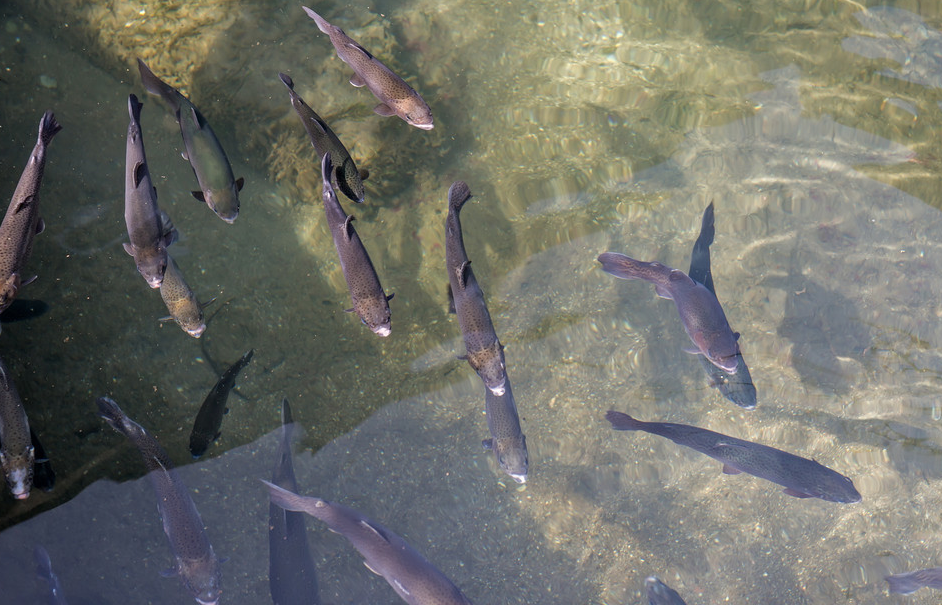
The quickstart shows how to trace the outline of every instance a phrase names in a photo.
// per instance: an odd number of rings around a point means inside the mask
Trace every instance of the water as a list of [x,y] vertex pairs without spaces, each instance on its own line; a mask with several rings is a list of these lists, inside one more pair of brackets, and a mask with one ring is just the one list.
[[[0,500],[0,581],[6,603],[43,603],[43,584],[33,576],[32,547],[42,543],[71,603],[192,603],[177,580],[160,577],[171,559],[138,453],[95,415],[94,398],[107,393],[160,440],[180,466],[223,564],[223,603],[267,603],[267,501],[260,480],[272,472],[281,397],[289,397],[304,433],[297,443],[299,490],[355,507],[405,537],[478,603],[639,604],[645,576],[657,574],[692,603],[934,603],[939,594],[927,589],[908,597],[887,596],[884,575],[940,565],[941,404],[942,226],[937,132],[942,124],[938,46],[942,6],[913,0],[863,14],[857,2],[425,2],[313,6],[416,85],[434,111],[437,128],[427,133],[372,114],[373,96],[348,85],[349,71],[298,5],[272,2],[179,4],[13,2],[0,7],[0,195],[8,200],[31,147],[42,110],[53,108],[64,129],[51,144],[42,200],[46,231],[38,237],[29,268],[41,276],[20,295],[49,303],[48,314],[4,326],[0,346],[59,477],[54,492]],[[500,473],[479,442],[487,436],[481,382],[463,361],[456,320],[446,312],[443,229],[448,184],[460,177],[476,195],[462,213],[466,244],[500,334],[530,450],[530,481],[522,488]],[[685,269],[708,201],[716,202],[713,279],[759,390],[757,410],[741,411],[708,386],[672,307],[644,283],[618,281],[599,271],[594,257],[607,249]],[[292,110],[277,71],[291,74],[301,95],[333,126],[360,166],[370,169],[366,204],[351,209],[387,290],[394,292],[392,337],[379,340],[342,309],[350,304],[320,207],[315,157]],[[145,144],[160,199],[182,234],[173,254],[202,301],[217,295],[208,331],[199,342],[157,319],[167,312],[121,248],[126,95],[142,96]],[[717,462],[650,435],[611,432],[603,416],[612,407],[644,419],[690,423],[811,457],[853,478],[864,500],[854,506],[793,499],[762,479],[722,475]],[[142,89],[132,60],[138,56],[192,97],[219,133],[237,175],[246,177],[241,218],[227,226],[189,195],[196,182],[179,152],[179,132],[165,109]],[[307,525],[324,603],[399,603],[389,585],[365,569],[348,544],[312,519]],[[193,464],[185,446],[197,408],[224,366],[255,347],[211,453]]]

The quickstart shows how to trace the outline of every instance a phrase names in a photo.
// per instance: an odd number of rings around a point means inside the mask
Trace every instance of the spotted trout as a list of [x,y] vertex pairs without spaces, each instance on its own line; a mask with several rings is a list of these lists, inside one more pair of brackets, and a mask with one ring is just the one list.
[[33,486],[35,455],[28,419],[24,406],[8,369],[4,362],[0,359],[0,464],[8,487],[16,499],[27,499]]
[[187,488],[174,468],[168,455],[153,436],[124,414],[115,402],[107,397],[98,397],[97,402],[100,416],[113,428],[126,436],[142,455],[148,478],[157,496],[158,509],[175,563],[169,573],[179,575],[186,589],[202,605],[216,605],[220,594],[220,578],[217,558],[206,534],[203,523]]
[[357,168],[348,151],[338,137],[320,116],[310,108],[300,96],[294,91],[294,84],[291,78],[285,74],[279,72],[279,77],[288,89],[292,105],[301,121],[321,162],[325,154],[330,153],[334,167],[332,174],[332,184],[343,192],[346,197],[357,203],[363,203],[365,195],[363,176]]
[[522,432],[519,418],[509,378],[505,382],[505,393],[500,396],[494,394],[490,389],[485,387],[486,420],[491,437],[482,442],[485,448],[492,451],[502,471],[521,484],[526,482],[528,470],[528,454],[525,436]]
[[715,295],[702,284],[696,282],[683,272],[666,266],[658,262],[642,262],[619,253],[607,252],[597,257],[604,271],[621,279],[641,279],[654,284],[657,295],[674,301],[685,330],[696,348],[693,352],[701,354],[717,367],[731,374],[737,372],[739,351],[737,340],[739,335],[731,330],[724,312]]
[[271,501],[287,510],[304,512],[325,522],[330,530],[343,536],[364,557],[366,568],[383,577],[403,600],[410,605],[470,605],[470,601],[461,592],[447,577],[398,535],[354,510],[344,506],[314,497],[304,497],[265,481],[269,489]]
[[195,338],[199,338],[206,329],[203,312],[203,308],[213,302],[215,298],[205,303],[200,303],[196,295],[186,281],[174,259],[168,253],[167,257],[168,262],[163,280],[160,287],[161,296],[170,314],[161,320],[174,320],[186,333]]
[[23,278],[22,271],[31,253],[34,236],[42,232],[45,226],[39,211],[39,194],[43,177],[46,158],[46,149],[52,139],[61,129],[52,112],[46,111],[40,121],[38,138],[19,180],[0,227],[0,314],[12,304],[20,287],[33,281],[35,277]]
[[251,360],[255,349],[251,349],[225,371],[204,400],[196,417],[189,441],[189,450],[193,457],[197,458],[203,455],[211,443],[218,439],[223,416],[228,412],[227,401],[229,394],[234,387],[237,377]]
[[352,301],[353,307],[346,310],[355,312],[366,326],[373,332],[382,337],[390,336],[391,330],[391,314],[388,302],[394,295],[386,295],[382,287],[375,269],[367,252],[352,224],[354,216],[346,215],[341,206],[331,183],[332,165],[331,153],[325,153],[322,160],[323,202],[328,226],[331,232],[342,270]]
[[159,96],[169,105],[180,127],[185,149],[184,157],[189,161],[199,183],[200,190],[191,193],[198,200],[207,204],[219,218],[230,224],[234,222],[238,216],[240,208],[239,192],[244,186],[244,178],[235,179],[227,156],[214,132],[199,110],[181,93],[157,77],[142,60],[138,59],[138,65],[144,87],[149,93]]
[[432,114],[430,108],[418,93],[400,77],[351,38],[340,28],[329,23],[309,7],[302,7],[308,16],[314,20],[320,31],[328,35],[340,59],[351,67],[355,73],[349,82],[355,87],[366,86],[380,102],[374,108],[375,113],[383,117],[396,115],[411,125],[424,130],[430,130],[434,127]]
[[468,185],[462,181],[455,181],[448,190],[448,212],[446,220],[446,263],[449,279],[449,290],[465,344],[466,353],[463,357],[479,375],[488,389],[496,396],[503,396],[507,379],[504,352],[493,325],[481,288],[476,279],[465,249],[459,214],[462,207],[472,196]]
[[656,577],[652,576],[645,579],[645,587],[649,605],[686,605],[685,601],[681,598],[679,594]]
[[744,472],[783,486],[785,494],[799,498],[813,497],[837,503],[855,503],[861,501],[861,496],[855,488],[851,479],[819,463],[775,448],[739,439],[690,425],[639,421],[624,413],[611,410],[605,416],[615,430],[642,431],[667,438],[680,445],[696,450],[721,462],[724,474],[737,474]]

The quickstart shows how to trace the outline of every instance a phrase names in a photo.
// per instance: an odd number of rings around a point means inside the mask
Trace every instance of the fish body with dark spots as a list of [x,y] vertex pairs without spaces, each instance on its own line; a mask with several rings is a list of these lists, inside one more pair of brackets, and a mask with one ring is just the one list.
[[213,300],[203,304],[199,302],[195,293],[189,286],[174,259],[168,254],[168,262],[162,283],[160,287],[160,294],[170,314],[169,318],[176,322],[184,332],[195,338],[199,338],[206,329],[203,312],[203,308]]
[[0,359],[0,468],[3,472],[8,487],[15,498],[21,500],[29,497],[34,478],[35,453],[26,411],[6,364]]
[[500,396],[494,394],[489,388],[485,387],[485,402],[486,420],[491,437],[483,441],[483,446],[493,452],[501,470],[519,484],[526,483],[528,471],[528,453],[525,436],[522,431],[510,380],[505,380],[505,393]]
[[686,605],[685,601],[681,598],[679,594],[656,577],[652,576],[645,579],[645,587],[649,605]]
[[251,360],[254,354],[254,349],[247,352],[224,372],[205,399],[199,410],[190,435],[189,448],[191,455],[195,458],[202,456],[212,442],[218,438],[223,417],[228,411],[227,402],[229,394],[234,387],[237,377]]

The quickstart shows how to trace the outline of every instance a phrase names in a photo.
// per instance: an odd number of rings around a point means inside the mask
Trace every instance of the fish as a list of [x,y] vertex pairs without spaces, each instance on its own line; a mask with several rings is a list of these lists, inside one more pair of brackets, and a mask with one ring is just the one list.
[[935,567],[907,573],[895,574],[885,577],[885,579],[889,584],[889,592],[892,593],[908,595],[924,587],[936,589],[942,589],[942,567]]
[[32,442],[28,418],[23,404],[6,364],[0,359],[0,464],[8,487],[15,498],[21,500],[29,497],[34,478],[35,451]]
[[332,161],[330,153],[325,153],[322,160],[323,200],[326,217],[352,301],[352,308],[345,310],[356,312],[362,322],[373,332],[381,337],[388,337],[391,332],[391,314],[388,302],[395,294],[386,295],[383,289],[371,260],[352,223],[354,216],[346,215],[341,206],[331,183]]
[[221,434],[220,429],[223,417],[228,412],[227,401],[230,392],[233,388],[239,374],[251,360],[255,349],[251,349],[225,371],[204,400],[196,417],[189,441],[189,451],[194,458],[198,458],[204,454],[210,444],[216,440]]
[[321,162],[325,154],[330,153],[334,164],[334,170],[332,174],[332,183],[351,200],[357,203],[363,203],[365,196],[363,180],[365,178],[357,168],[348,151],[341,141],[321,117],[308,106],[305,102],[294,90],[294,84],[292,79],[284,73],[279,73],[279,77],[288,89],[292,105],[301,121]]
[[229,160],[216,135],[199,110],[181,93],[157,77],[142,60],[138,59],[138,66],[145,89],[150,93],[160,97],[169,105],[180,127],[185,149],[184,157],[189,161],[199,183],[200,191],[193,191],[192,195],[201,202],[205,202],[214,213],[227,223],[232,224],[239,215],[240,207],[239,193],[244,185],[244,178],[235,179]]
[[799,498],[815,498],[838,503],[855,503],[861,501],[861,496],[855,488],[851,479],[817,462],[771,447],[739,439],[690,425],[639,421],[624,413],[611,410],[606,413],[606,418],[615,430],[643,431],[669,439],[680,445],[696,450],[723,463],[723,473],[730,474],[747,473],[782,486],[785,494]]
[[219,563],[205,530],[202,520],[186,486],[173,466],[169,456],[157,440],[142,427],[127,416],[113,400],[107,397],[100,397],[96,400],[100,416],[113,428],[127,437],[139,451],[143,459],[148,478],[155,492],[164,531],[176,564],[164,575],[179,575],[186,589],[200,605],[216,605],[221,594]]
[[[702,367],[710,379],[710,385],[715,387],[729,400],[747,410],[755,409],[757,402],[757,392],[747,365],[740,350],[736,358],[736,372],[728,373],[712,363],[703,356],[698,356]],[[712,200],[704,212],[701,225],[701,230],[692,250],[690,267],[688,275],[692,280],[703,285],[716,296],[712,276],[709,246],[713,243],[715,233],[714,220],[714,206]]]
[[526,483],[528,470],[528,454],[525,436],[522,432],[509,377],[505,383],[505,393],[501,396],[495,395],[489,388],[485,387],[485,399],[486,419],[491,437],[482,442],[485,448],[493,452],[501,470],[520,484]]
[[[302,512],[289,511],[270,501],[269,516],[269,586],[274,605],[316,605],[320,604],[316,572],[306,536],[305,516]],[[294,426],[290,406],[285,397],[282,402],[282,418],[281,439],[273,472],[272,483],[292,492],[297,492],[297,483],[293,469],[291,443]]]
[[46,452],[34,430],[30,426],[30,433],[31,443],[34,449],[33,486],[38,488],[45,492],[51,492],[54,487],[56,476]]
[[493,394],[499,397],[505,394],[507,380],[504,347],[500,342],[493,325],[482,290],[476,279],[465,249],[459,215],[462,206],[472,197],[469,186],[464,181],[456,181],[450,186],[448,194],[448,212],[446,220],[446,263],[449,279],[449,292],[465,343],[466,355],[459,357],[467,360]]
[[737,372],[739,351],[738,340],[739,334],[732,331],[722,308],[715,295],[703,285],[691,279],[687,274],[657,262],[638,261],[623,254],[606,252],[597,257],[604,271],[621,279],[641,279],[654,284],[657,295],[674,301],[685,330],[697,349],[688,351],[701,354],[719,368],[731,374]]
[[645,586],[649,605],[687,605],[677,592],[665,584],[655,576],[651,576],[645,579]]
[[50,557],[44,546],[38,545],[34,549],[34,558],[37,569],[37,576],[49,585],[49,591],[47,601],[50,605],[67,605],[67,601],[65,597],[58,577],[53,571]]
[[304,512],[325,522],[330,530],[343,536],[364,558],[366,567],[374,573],[383,577],[403,600],[410,605],[470,605],[470,601],[447,577],[401,537],[358,512],[345,506],[314,497],[304,497],[263,480],[268,487],[271,501],[287,510]]
[[45,226],[39,211],[39,195],[45,167],[47,148],[52,139],[61,129],[52,111],[46,111],[40,120],[38,138],[20,178],[0,226],[0,313],[7,309],[16,298],[19,288],[36,280],[35,276],[23,278],[22,271],[31,253],[34,237],[43,231]]
[[355,87],[366,86],[380,102],[374,108],[374,113],[385,117],[396,115],[412,126],[425,130],[431,130],[434,126],[431,110],[425,101],[412,87],[359,44],[352,39],[340,28],[329,23],[314,11],[306,6],[301,6],[307,15],[314,20],[320,31],[328,35],[340,59],[351,67],[355,73],[349,82]]
[[157,202],[157,194],[150,175],[145,153],[140,120],[142,105],[134,94],[130,94],[128,101],[130,119],[127,136],[126,152],[125,219],[130,242],[123,244],[125,251],[134,258],[138,271],[152,289],[160,288],[167,265],[167,243]]
[[195,338],[200,338],[206,328],[206,324],[204,320],[203,309],[216,300],[214,298],[205,303],[200,303],[195,294],[188,284],[172,256],[167,254],[168,262],[163,280],[160,287],[160,293],[170,315],[160,319],[164,321],[173,320],[188,334]]

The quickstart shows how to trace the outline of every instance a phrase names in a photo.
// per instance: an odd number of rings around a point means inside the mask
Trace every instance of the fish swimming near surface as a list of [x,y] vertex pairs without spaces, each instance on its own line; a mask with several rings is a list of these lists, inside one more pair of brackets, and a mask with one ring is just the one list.
[[322,160],[323,202],[328,226],[331,232],[342,270],[352,300],[353,308],[346,310],[355,312],[369,329],[381,337],[389,336],[391,332],[391,314],[388,302],[395,294],[386,295],[370,258],[352,223],[354,216],[344,213],[331,183],[332,167],[332,159],[330,153],[325,153]]
[[528,468],[528,453],[526,443],[526,438],[521,429],[520,422],[509,378],[505,382],[505,393],[499,397],[485,386],[485,400],[486,418],[491,438],[484,440],[482,445],[493,452],[500,468],[518,483],[526,483]]
[[35,451],[32,442],[30,429],[26,411],[6,364],[0,359],[0,464],[8,487],[15,498],[21,500],[29,497],[34,478]]
[[351,67],[356,74],[349,81],[355,87],[367,86],[380,103],[374,107],[374,112],[382,117],[396,115],[411,125],[424,130],[430,130],[434,127],[432,114],[430,108],[420,95],[406,82],[345,33],[342,29],[329,23],[309,7],[303,6],[303,10],[317,25],[320,31],[328,35],[340,59]]
[[[740,350],[736,358],[737,367],[735,372],[729,373],[715,365],[703,356],[697,356],[710,379],[710,384],[718,389],[726,398],[745,409],[755,409],[757,402],[757,393],[747,365]],[[716,296],[712,276],[709,246],[713,243],[715,233],[714,220],[714,206],[712,200],[705,210],[702,219],[701,230],[692,250],[689,277],[695,282],[701,284]]]
[[605,416],[615,430],[642,431],[667,438],[678,444],[698,451],[723,463],[723,472],[727,474],[747,473],[783,486],[786,494],[800,498],[813,497],[839,503],[855,503],[861,501],[861,496],[855,488],[851,479],[817,462],[775,448],[739,439],[690,425],[639,421],[624,413],[611,410]]
[[195,338],[199,338],[206,328],[203,312],[204,308],[216,300],[214,298],[205,303],[200,303],[195,294],[186,281],[181,271],[173,258],[168,253],[167,257],[168,262],[163,280],[160,287],[160,293],[170,315],[161,319],[162,321],[173,320],[188,334]]
[[645,579],[645,587],[649,605],[686,605],[685,601],[681,598],[679,594],[656,577],[652,576]]
[[924,587],[936,589],[942,589],[942,567],[935,567],[912,572],[891,575],[884,578],[889,584],[889,592],[892,594],[910,594]]
[[[271,594],[274,605],[316,605],[320,604],[316,572],[306,536],[305,517],[303,512],[289,511],[270,501],[269,518],[269,581]],[[292,492],[297,492],[297,483],[293,469],[291,443],[294,426],[289,403],[286,397],[282,402],[282,420],[281,437],[272,478],[273,484]]]
[[176,563],[167,575],[179,575],[185,587],[200,605],[216,605],[221,594],[218,561],[204,529],[204,525],[187,488],[173,466],[167,453],[154,437],[126,415],[112,399],[100,396],[97,401],[100,416],[113,428],[127,437],[138,449],[142,456],[149,480],[157,496],[158,510]]
[[220,429],[223,417],[228,412],[227,401],[230,391],[234,388],[237,377],[251,360],[254,354],[254,349],[251,349],[225,371],[214,386],[203,402],[195,420],[190,436],[189,445],[190,452],[195,459],[204,454],[210,444],[216,440],[221,434]]
[[455,181],[448,190],[448,212],[446,220],[446,263],[449,279],[449,292],[464,340],[466,353],[462,358],[467,360],[493,394],[499,397],[504,395],[507,378],[504,352],[493,325],[481,288],[476,279],[465,249],[459,214],[462,207],[472,196],[468,185],[462,181]]
[[39,195],[45,167],[47,147],[52,139],[61,129],[52,112],[46,111],[40,121],[38,138],[19,180],[0,227],[0,314],[9,307],[16,297],[20,287],[33,281],[35,276],[24,278],[22,274],[23,269],[31,253],[34,237],[46,228],[39,212]]
[[54,488],[56,476],[48,456],[33,428],[34,427],[30,427],[30,437],[34,452],[33,486],[40,489],[45,492],[50,492]]
[[48,601],[49,605],[67,605],[67,601],[65,597],[58,576],[53,572],[50,556],[43,546],[39,545],[34,548],[34,558],[37,568],[36,572],[38,577],[46,582],[49,586]]
[[686,332],[696,347],[692,352],[700,353],[719,368],[731,374],[737,371],[740,352],[737,340],[739,335],[731,330],[724,312],[715,295],[702,284],[696,282],[681,271],[673,269],[658,262],[642,262],[619,253],[607,252],[597,257],[604,271],[620,279],[641,279],[653,283],[658,296],[674,301]]
[[279,72],[279,77],[288,89],[292,105],[301,121],[321,162],[325,154],[330,153],[334,168],[332,175],[332,184],[343,192],[346,197],[357,203],[363,203],[365,196],[365,191],[363,181],[365,177],[357,168],[348,151],[340,140],[322,118],[310,108],[294,90],[294,84],[291,78],[285,74]]
[[354,510],[344,506],[314,497],[304,497],[263,480],[268,487],[272,502],[288,510],[304,512],[325,522],[330,530],[345,537],[364,558],[366,567],[371,571],[384,577],[402,599],[410,605],[469,605],[470,601],[447,577],[398,535]]
[[198,180],[200,191],[194,191],[193,196],[198,200],[206,203],[215,214],[228,223],[233,223],[238,216],[240,208],[239,193],[244,185],[244,178],[235,179],[229,160],[214,132],[199,110],[181,93],[157,77],[142,60],[138,59],[138,65],[144,87],[150,93],[161,97],[170,107],[180,127],[185,149],[185,157],[189,162]]

